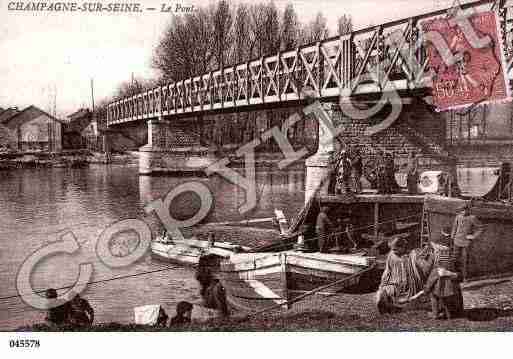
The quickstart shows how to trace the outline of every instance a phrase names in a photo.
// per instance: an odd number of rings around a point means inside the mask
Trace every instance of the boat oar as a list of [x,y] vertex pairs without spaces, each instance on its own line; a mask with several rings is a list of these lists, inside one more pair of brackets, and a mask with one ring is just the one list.
[[312,290],[306,292],[292,299],[279,304],[274,305],[255,312],[249,314],[240,320],[245,320],[250,317],[256,315],[261,314],[265,312],[280,308],[284,305],[290,305],[295,303],[311,295],[315,294],[331,287],[343,284],[352,280],[371,270],[375,268],[375,263],[369,267],[359,272],[342,279],[333,282],[323,286],[318,287]]

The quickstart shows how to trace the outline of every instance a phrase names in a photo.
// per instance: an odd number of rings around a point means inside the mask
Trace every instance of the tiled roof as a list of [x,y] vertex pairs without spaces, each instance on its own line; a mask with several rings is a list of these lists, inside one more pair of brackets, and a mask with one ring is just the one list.
[[15,113],[2,123],[9,127],[17,127],[18,123],[23,123],[31,120],[39,116],[44,115],[60,123],[64,122],[33,105],[26,107],[23,111]]
[[0,124],[3,124],[9,120],[19,112],[17,109],[18,108],[10,108],[0,111]]

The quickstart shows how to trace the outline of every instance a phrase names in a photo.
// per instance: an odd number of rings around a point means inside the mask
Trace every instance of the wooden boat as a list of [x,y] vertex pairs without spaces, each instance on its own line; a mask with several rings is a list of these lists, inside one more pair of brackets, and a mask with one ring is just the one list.
[[[375,258],[357,254],[351,255],[308,253],[288,251],[276,253],[251,253],[235,254],[222,261],[217,275],[225,289],[228,303],[234,309],[241,311],[251,311],[260,310],[278,305],[286,306],[303,294],[331,283],[340,282],[323,290],[322,294],[333,294],[353,288],[359,284],[364,277],[370,276],[375,264]],[[346,281],[340,281],[345,278],[349,279]]]
[[436,196],[428,196],[425,201],[425,213],[427,217],[429,242],[446,244],[441,234],[443,227],[452,227],[459,207],[465,203],[470,203],[470,213],[474,215],[483,223],[484,229],[482,235],[474,241],[470,248],[468,268],[468,280],[473,280],[513,274],[513,205],[507,202],[495,201],[488,201],[484,199],[469,200]]
[[200,256],[204,255],[213,254],[222,257],[229,257],[236,252],[245,251],[249,250],[249,248],[240,246],[225,242],[215,242],[213,245],[207,241],[194,239],[178,240],[169,240],[166,236],[162,236],[151,242],[151,252],[152,256],[161,260],[188,265],[197,265],[199,261]]

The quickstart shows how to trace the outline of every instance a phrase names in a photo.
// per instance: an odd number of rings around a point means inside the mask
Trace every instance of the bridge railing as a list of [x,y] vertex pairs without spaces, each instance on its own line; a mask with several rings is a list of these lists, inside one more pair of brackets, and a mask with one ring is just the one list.
[[[388,81],[393,81],[396,88],[403,89],[419,87],[416,81],[426,69],[427,60],[422,46],[418,45],[420,33],[419,21],[445,14],[449,9],[445,9],[356,31],[350,34],[328,39],[292,50],[234,65],[181,81],[166,84],[114,102],[108,105],[107,121],[109,125],[157,117],[201,112],[280,102],[302,100],[307,97],[322,98],[339,97],[342,93],[350,95],[383,91]],[[508,39],[506,43],[511,44],[510,19],[512,11],[507,12],[507,8],[500,8],[499,14]],[[482,0],[463,5],[463,8],[488,6],[494,1]],[[397,46],[390,46],[390,34],[395,34],[394,38],[400,40]],[[371,79],[365,78],[364,74],[371,72],[375,75]]]

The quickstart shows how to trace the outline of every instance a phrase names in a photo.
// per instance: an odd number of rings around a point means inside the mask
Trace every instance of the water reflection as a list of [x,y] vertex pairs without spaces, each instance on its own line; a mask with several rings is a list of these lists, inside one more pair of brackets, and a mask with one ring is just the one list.
[[491,190],[498,178],[496,171],[499,167],[483,167],[479,168],[458,168],[457,172],[458,176],[458,183],[463,194],[477,197],[482,196]]
[[153,177],[143,176],[139,177],[139,190],[141,202],[148,203],[156,199],[166,196],[169,191],[177,186],[192,181],[201,182],[209,188],[214,198],[213,210],[205,220],[209,222],[233,221],[251,218],[257,218],[273,216],[274,207],[283,209],[287,216],[292,217],[299,211],[303,202],[305,177],[303,169],[294,171],[257,171],[255,178],[257,201],[256,207],[246,213],[241,214],[240,209],[246,202],[246,192],[243,187],[234,184],[218,175],[207,178],[185,178]]

